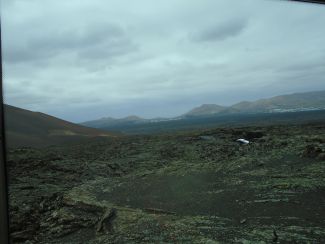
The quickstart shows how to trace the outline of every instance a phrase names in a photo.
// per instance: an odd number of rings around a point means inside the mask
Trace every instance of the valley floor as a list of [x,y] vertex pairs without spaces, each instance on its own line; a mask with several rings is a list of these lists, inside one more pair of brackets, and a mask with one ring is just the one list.
[[[258,127],[222,128],[153,135],[130,136],[115,138],[100,138],[96,141],[67,147],[49,147],[41,149],[23,148],[8,151],[10,213],[10,228],[12,241],[16,243],[252,243],[325,243],[325,124],[287,126],[283,125]],[[252,142],[247,145],[240,145],[234,141],[239,138],[246,138]]]

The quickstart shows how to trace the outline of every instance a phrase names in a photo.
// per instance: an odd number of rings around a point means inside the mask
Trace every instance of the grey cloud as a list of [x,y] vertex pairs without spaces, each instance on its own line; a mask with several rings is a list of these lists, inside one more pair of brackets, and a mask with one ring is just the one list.
[[309,72],[314,71],[319,69],[323,69],[324,71],[325,63],[325,58],[324,58],[320,60],[312,60],[308,62],[309,61],[304,60],[288,65],[286,65],[282,67],[277,69],[277,71],[282,72]]
[[3,0],[7,3],[2,6],[2,18],[5,98],[7,103],[29,109],[33,109],[74,121],[89,120],[104,116],[114,116],[123,117],[131,113],[149,117],[178,115],[195,106],[205,103],[231,104],[243,100],[250,100],[297,91],[325,89],[324,76],[325,69],[324,52],[325,35],[320,29],[325,20],[324,8],[314,5],[295,4],[287,1],[235,0],[204,0],[200,1],[176,0],[162,0],[158,1],[142,0],[132,2],[125,0],[82,0],[57,1],[51,0],[17,0],[11,1]]
[[124,38],[125,34],[123,30],[120,26],[107,23],[99,23],[97,24],[92,24],[81,28],[77,26],[64,30],[59,29],[49,33],[47,33],[47,36],[39,38],[35,40],[30,40],[30,46],[36,48],[46,49],[50,48],[58,50],[62,48],[65,49],[73,49],[86,46],[97,45],[105,41],[118,40]]
[[78,51],[78,57],[84,59],[109,59],[113,57],[119,56],[132,52],[136,51],[138,49],[138,45],[137,45],[128,39],[115,39],[107,41],[104,45],[96,46],[88,46]]
[[47,59],[52,57],[56,54],[54,50],[48,50],[45,52],[43,52],[37,49],[31,49],[31,48],[27,46],[25,47],[11,47],[4,49],[3,54],[3,61],[5,62],[14,63],[18,63],[30,61],[35,61],[43,59]]
[[206,42],[221,41],[231,37],[234,37],[238,35],[244,30],[247,25],[247,20],[241,19],[237,19],[235,20],[231,20],[226,22],[220,23],[217,24],[208,28],[190,34],[190,38],[192,41],[201,42]]
[[[26,82],[22,82],[22,84],[6,84],[4,87],[4,102],[6,103],[10,103],[10,101],[15,101],[16,104],[20,106],[27,106],[43,104],[44,105],[50,102],[51,98],[49,98],[47,94],[44,94],[33,91],[34,90],[27,87],[29,86],[23,86]],[[29,85],[31,83],[27,82]]]
[[15,95],[11,94],[11,95],[5,97],[4,102],[7,103],[7,101],[10,105],[10,101],[12,101],[14,100],[17,105],[17,106],[24,107],[34,105],[43,105],[43,106],[50,102],[49,101],[51,100],[45,95],[27,94],[26,92],[24,93],[23,93]]
[[69,28],[65,27],[51,30],[46,30],[42,35],[32,36],[22,36],[20,42],[10,42],[5,46],[4,57],[4,61],[15,63],[50,59],[58,55],[76,52],[78,53],[79,58],[92,58],[101,56],[103,57],[118,56],[135,50],[135,45],[119,25],[107,23],[96,23],[80,28],[80,26],[70,26]]
[[[16,105],[20,107],[32,108],[36,107],[36,108],[45,106],[50,107],[54,107],[58,106],[60,107],[62,103],[71,106],[76,105],[78,106],[86,104],[92,104],[101,102],[101,97],[81,96],[78,94],[70,92],[65,92],[63,86],[57,88],[51,87],[50,89],[44,84],[40,84],[37,86],[30,81],[24,81],[14,84],[6,84],[4,88],[4,99],[5,103],[10,103],[10,101],[14,100]],[[57,94],[62,94],[59,98]]]

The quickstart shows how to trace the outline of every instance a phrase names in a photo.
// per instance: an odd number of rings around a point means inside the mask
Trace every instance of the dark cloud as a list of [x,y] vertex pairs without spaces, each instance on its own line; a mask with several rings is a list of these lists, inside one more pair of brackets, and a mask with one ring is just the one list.
[[105,44],[97,46],[95,44],[92,46],[88,46],[79,50],[78,53],[78,57],[84,59],[111,59],[111,58],[127,54],[136,51],[138,48],[138,46],[128,39],[124,39],[120,38],[122,39],[114,39],[108,40]]
[[120,26],[108,23],[93,23],[86,26],[81,26],[81,27],[77,25],[68,29],[62,28],[57,29],[47,34],[47,36],[39,37],[35,40],[30,40],[30,46],[35,48],[37,47],[41,49],[48,49],[48,48],[57,50],[64,49],[71,49],[87,47],[101,44],[108,41],[117,40],[117,41],[125,38],[125,34],[123,30]]
[[5,62],[14,63],[18,63],[32,61],[37,61],[43,59],[48,59],[56,55],[56,54],[55,50],[46,50],[45,52],[38,49],[33,49],[27,46],[25,47],[12,47],[4,48],[3,55],[3,61]]
[[243,19],[237,19],[233,20],[230,20],[226,22],[220,23],[217,24],[213,26],[203,30],[200,30],[191,34],[190,35],[190,39],[197,42],[207,42],[220,41],[224,40],[228,38],[234,37],[238,35],[244,30],[247,25],[247,20]]
[[46,30],[42,35],[33,35],[25,36],[26,39],[22,42],[15,41],[6,43],[7,44],[4,48],[4,61],[16,63],[23,62],[30,62],[49,59],[59,55],[71,53],[77,53],[78,57],[81,58],[91,59],[101,57],[109,58],[113,56],[118,56],[135,50],[136,46],[126,34],[124,30],[119,25],[107,23],[92,23],[91,25],[81,26],[55,28],[51,30]]

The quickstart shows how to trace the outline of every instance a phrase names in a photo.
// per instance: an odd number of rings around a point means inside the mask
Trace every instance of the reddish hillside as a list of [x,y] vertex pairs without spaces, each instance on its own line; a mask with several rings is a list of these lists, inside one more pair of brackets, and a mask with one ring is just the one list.
[[109,137],[116,136],[116,134],[103,131],[79,125],[39,112],[34,112],[8,105],[5,105],[5,121],[7,140],[7,144],[9,147],[28,146],[43,146],[59,144],[70,142],[84,141],[86,139],[97,137]]

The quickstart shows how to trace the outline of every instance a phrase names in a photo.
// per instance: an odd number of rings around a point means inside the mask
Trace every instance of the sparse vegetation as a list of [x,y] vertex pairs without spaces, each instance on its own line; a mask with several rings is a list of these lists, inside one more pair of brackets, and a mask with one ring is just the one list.
[[[321,243],[325,241],[325,160],[320,155],[324,154],[325,128],[322,123],[312,125],[284,125],[205,129],[163,134],[130,136],[111,138],[102,138],[97,141],[67,146],[54,146],[41,149],[24,148],[10,150],[8,157],[10,192],[11,239],[18,244],[28,240],[32,243],[214,243],[294,243]],[[240,136],[248,136],[252,142],[248,145],[239,145],[234,140]],[[109,217],[113,208],[117,216]]]

